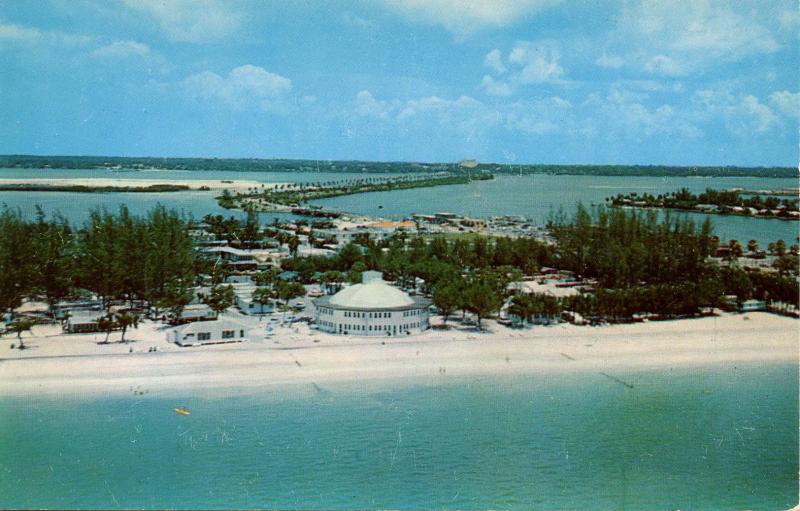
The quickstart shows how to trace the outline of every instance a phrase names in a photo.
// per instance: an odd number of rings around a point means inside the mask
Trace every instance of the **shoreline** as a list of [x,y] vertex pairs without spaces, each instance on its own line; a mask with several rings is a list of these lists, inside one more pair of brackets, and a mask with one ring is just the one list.
[[[400,382],[446,381],[448,377],[481,377],[592,373],[618,376],[626,371],[740,365],[799,364],[798,320],[764,313],[750,313],[676,321],[599,327],[576,327],[568,324],[517,331],[491,324],[492,331],[481,333],[469,330],[438,330],[408,338],[378,340],[338,337],[315,331],[287,333],[278,338],[232,345],[183,348],[167,344],[162,331],[131,332],[134,343],[97,346],[91,335],[30,338],[23,340],[44,352],[49,341],[57,344],[49,357],[11,349],[0,361],[0,397],[43,395],[80,395],[129,393],[134,387],[155,395],[267,388],[294,384],[305,385],[311,390],[327,383]],[[76,353],[75,346],[83,342],[88,353]],[[158,344],[158,353],[145,352],[149,344]],[[16,342],[16,338],[5,336],[2,343]],[[72,348],[64,352],[61,343]]]
[[[144,179],[126,178],[113,179],[109,178],[0,178],[0,186],[51,186],[53,192],[58,191],[60,187],[115,188],[144,188],[162,185],[167,186],[186,186],[185,190],[170,191],[174,193],[181,191],[187,192],[206,191],[219,191],[226,189],[233,191],[246,191],[252,188],[273,187],[277,183],[266,183],[250,180],[232,180],[228,184],[220,180],[198,179],[160,179],[148,178]],[[200,190],[201,186],[208,189]],[[29,190],[14,190],[24,192]]]

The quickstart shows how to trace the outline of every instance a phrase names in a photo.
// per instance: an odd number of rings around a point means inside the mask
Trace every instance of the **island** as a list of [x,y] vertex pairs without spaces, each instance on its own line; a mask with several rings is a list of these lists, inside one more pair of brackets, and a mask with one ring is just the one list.
[[[640,194],[635,192],[605,198],[614,207],[627,207],[665,209],[714,214],[748,216],[789,220],[800,220],[800,210],[798,206],[797,190],[763,190],[768,195],[763,197],[757,192],[736,189],[724,190],[707,189],[699,194],[694,194],[685,188],[665,195]],[[793,198],[778,198],[793,194]]]

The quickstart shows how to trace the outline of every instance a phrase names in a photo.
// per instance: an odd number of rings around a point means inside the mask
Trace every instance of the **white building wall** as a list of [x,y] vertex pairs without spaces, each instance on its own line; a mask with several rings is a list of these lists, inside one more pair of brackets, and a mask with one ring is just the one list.
[[332,333],[359,336],[378,336],[382,337],[399,336],[423,332],[430,328],[428,311],[425,307],[407,310],[387,311],[375,311],[371,312],[363,311],[334,309],[327,307],[320,307],[317,312],[317,329]]

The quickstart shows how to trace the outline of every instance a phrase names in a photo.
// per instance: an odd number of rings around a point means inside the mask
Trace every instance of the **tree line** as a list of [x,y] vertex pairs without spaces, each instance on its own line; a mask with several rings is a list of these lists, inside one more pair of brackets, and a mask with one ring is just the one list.
[[35,220],[25,220],[19,211],[4,209],[0,214],[0,311],[9,311],[19,306],[26,297],[39,297],[51,305],[65,298],[76,296],[83,290],[98,295],[104,306],[115,300],[142,301],[150,305],[163,303],[180,290],[192,286],[198,269],[186,220],[176,212],[159,205],[144,216],[133,216],[124,205],[115,213],[93,209],[88,220],[78,227],[73,226],[59,213],[48,218],[39,208]]

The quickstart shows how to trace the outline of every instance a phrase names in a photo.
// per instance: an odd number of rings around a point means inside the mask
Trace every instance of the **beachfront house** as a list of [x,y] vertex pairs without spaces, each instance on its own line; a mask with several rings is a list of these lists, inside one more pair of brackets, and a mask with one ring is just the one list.
[[82,300],[70,300],[60,301],[52,305],[51,311],[56,319],[61,320],[66,316],[74,313],[78,311],[99,311],[102,307],[102,302],[97,299],[86,299]]
[[106,313],[102,311],[87,311],[77,310],[70,313],[67,320],[64,325],[64,331],[68,333],[85,333],[100,332],[99,321]]
[[182,323],[198,321],[210,321],[216,319],[217,315],[208,305],[201,303],[191,303],[183,308],[180,315],[177,319],[177,321]]
[[316,326],[319,330],[336,334],[359,336],[388,336],[407,335],[423,332],[430,328],[428,307],[432,303],[427,299],[410,295],[384,281],[380,272],[368,271],[362,273],[362,283],[347,287],[332,296],[322,296],[314,300]]
[[227,318],[223,318],[213,321],[195,322],[173,328],[167,334],[167,341],[184,347],[244,342],[251,339],[251,328],[243,323]]
[[274,308],[272,304],[263,304],[259,303],[254,300],[254,294],[258,287],[252,284],[242,283],[232,285],[234,293],[234,305],[243,313],[249,315],[259,315],[268,314],[272,312]]

